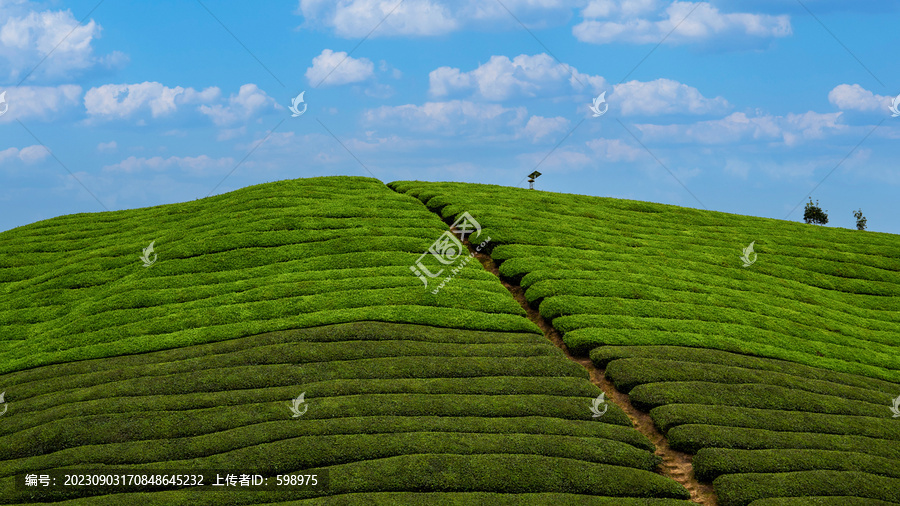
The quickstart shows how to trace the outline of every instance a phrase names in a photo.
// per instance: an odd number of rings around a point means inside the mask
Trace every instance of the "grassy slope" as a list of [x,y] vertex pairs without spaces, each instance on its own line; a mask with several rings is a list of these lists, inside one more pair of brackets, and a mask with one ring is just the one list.
[[[900,501],[900,477],[887,468],[900,468],[900,427],[888,408],[900,391],[900,262],[897,236],[828,228],[638,202],[537,192],[492,186],[451,183],[392,182],[393,189],[413,195],[446,217],[468,210],[488,234],[502,274],[526,288],[526,296],[562,333],[570,349],[587,352],[619,389],[630,393],[632,403],[649,412],[674,448],[693,453],[696,475],[715,484],[722,505],[745,505],[762,498],[799,496],[860,497],[860,501]],[[748,243],[756,241],[757,262],[745,269],[738,257]]]
[[[451,283],[436,296],[427,291],[408,268],[447,227],[415,199],[392,192],[377,180],[366,178],[313,178],[260,185],[193,202],[118,212],[64,216],[0,233],[0,373],[46,364],[191,345],[285,329],[366,320],[425,324],[455,328],[539,332],[494,277],[480,269],[466,267],[459,276],[465,282]],[[153,240],[158,262],[145,269],[138,256]]]
[[[412,503],[470,504],[481,499],[502,504],[681,504],[687,493],[681,486],[652,472],[658,462],[647,439],[631,427],[626,415],[612,404],[602,419],[591,418],[590,401],[600,393],[584,372],[544,338],[497,280],[481,269],[469,265],[436,296],[427,291],[408,268],[447,227],[413,198],[397,194],[367,178],[319,178],[263,185],[196,202],[134,211],[62,217],[0,234],[0,307],[2,383],[9,409],[0,423],[0,497],[4,503],[31,500],[13,489],[12,475],[68,466],[95,468],[102,465],[157,469],[240,469],[264,472],[328,471],[330,494],[343,504]],[[321,492],[257,493],[167,492],[77,499],[75,504],[244,504],[305,499],[319,505]],[[292,419],[288,401],[304,391],[309,413]],[[158,262],[146,269],[136,257],[154,239]],[[661,502],[631,502],[622,496],[672,498]]]
[[[409,491],[467,491],[679,498],[686,493],[679,485],[650,471],[659,463],[648,440],[631,427],[626,414],[613,405],[602,420],[592,420],[588,405],[599,390],[586,379],[586,373],[539,334],[468,331],[396,324],[363,322],[279,332],[171,350],[42,367],[5,375],[2,381],[16,397],[0,428],[0,496],[2,504],[29,499],[13,490],[11,475],[69,466],[96,467],[99,463],[131,469],[231,469],[269,474],[304,471],[329,473],[329,494],[338,495]],[[242,504],[317,497],[318,493],[201,493],[207,504]],[[150,494],[117,494],[108,504],[189,504],[197,502],[198,493],[169,491]],[[292,418],[288,405],[303,390],[309,411],[299,418]]]
[[789,497],[852,496],[876,505],[880,500],[900,502],[900,423],[889,415],[891,394],[900,391],[900,386],[880,380],[775,360],[694,348],[658,346],[601,346],[591,351],[592,361],[606,368],[606,374],[617,387],[630,393],[632,404],[648,411],[673,448],[694,454],[693,467],[698,478],[713,482],[722,506],[743,506],[763,498]]
[[[498,186],[450,183],[394,182],[393,189],[415,196],[447,217],[468,210],[492,239],[494,260],[501,262],[500,273],[521,283],[529,300],[563,333],[567,346],[583,352],[597,345],[689,345],[781,359],[900,383],[900,255],[900,238],[895,235],[830,228],[642,202],[532,191]],[[757,262],[745,269],[738,257],[753,240]]]

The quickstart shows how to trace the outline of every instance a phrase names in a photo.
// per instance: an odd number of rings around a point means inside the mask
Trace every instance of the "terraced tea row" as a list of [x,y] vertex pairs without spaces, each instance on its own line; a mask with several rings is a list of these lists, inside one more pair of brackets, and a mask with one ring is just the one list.
[[[644,203],[467,184],[398,182],[388,188],[369,178],[315,178],[262,185],[201,201],[149,209],[57,218],[0,234],[0,297],[0,376],[10,409],[0,426],[0,496],[21,502],[40,500],[12,487],[12,476],[32,471],[105,465],[149,469],[247,469],[270,476],[303,471],[327,474],[329,489],[282,493],[213,493],[184,490],[110,495],[108,504],[274,503],[361,504],[496,502],[500,504],[687,504],[685,488],[655,473],[660,460],[617,405],[597,419],[588,408],[600,391],[544,337],[502,285],[477,264],[456,270],[436,288],[420,261],[448,232],[447,224],[466,211],[475,217],[504,279],[523,285],[527,299],[563,333],[568,349],[590,356],[637,407],[647,410],[675,448],[694,453],[697,476],[714,483],[722,504],[791,504],[792,496],[857,497],[869,504],[896,500],[896,472],[876,472],[881,466],[898,467],[900,434],[887,409],[900,381],[900,265],[893,236],[837,230]],[[760,261],[741,267],[740,250],[755,239]],[[290,401],[303,391],[309,410],[291,417]],[[153,240],[158,258],[138,255]]]
[[[492,258],[507,281],[522,284],[527,300],[562,333],[566,346],[577,355],[587,353],[634,406],[648,412],[673,449],[694,454],[695,476],[714,485],[721,505],[804,504],[843,504],[900,501],[896,469],[900,467],[900,427],[888,408],[900,393],[900,266],[894,236],[837,230],[645,203],[452,183],[392,182],[391,187],[415,196],[447,218],[464,208],[475,216],[492,239]],[[741,262],[739,253],[753,240],[758,256]]]
[[591,361],[606,369],[606,375],[620,391],[627,392],[633,405],[649,412],[656,426],[667,436],[669,444],[677,450],[696,454],[693,461],[696,477],[713,483],[721,506],[757,504],[759,498],[838,496],[900,503],[900,425],[890,412],[892,396],[900,394],[900,385],[865,377],[831,372],[770,359],[754,358],[714,350],[648,346],[603,346],[591,351]]
[[[446,218],[465,210],[472,214],[491,238],[491,255],[505,278],[526,288],[526,296],[561,333],[567,346],[578,354],[600,345],[681,345],[709,348],[780,359],[900,383],[900,356],[895,351],[900,341],[900,262],[895,235],[815,227],[803,224],[639,202],[541,192],[486,185],[402,181],[389,184],[396,191],[414,196]],[[739,257],[750,242],[755,242],[754,263],[745,268]]]
[[[4,330],[0,344],[0,373],[46,364],[165,349],[288,329],[365,320],[433,325],[439,327],[532,332],[539,331],[494,277],[478,268],[462,269],[454,281],[435,295],[425,289],[409,268],[448,227],[412,197],[397,195],[375,179],[338,177],[285,181],[252,187],[195,202],[144,209],[57,218],[0,233],[0,325]],[[154,249],[143,266],[139,253],[153,243]]]
[[[651,504],[690,504],[682,486],[653,472],[660,462],[649,441],[632,427],[625,413],[612,404],[601,418],[591,416],[591,401],[601,392],[587,380],[587,373],[539,334],[458,330],[384,323],[366,322],[278,332],[162,351],[47,366],[3,375],[3,382],[11,407],[0,426],[0,504],[79,498],[73,504],[91,504],[92,490],[40,496],[15,489],[12,476],[70,467],[189,470],[230,469],[271,476],[282,473],[328,474],[328,489],[281,492],[201,492],[188,489],[106,495],[102,504],[256,504],[277,502],[362,504],[415,503],[464,504],[488,499],[499,504],[540,504],[544,501],[586,504],[645,504],[636,498],[671,498]],[[303,393],[303,415],[293,416],[290,401]]]

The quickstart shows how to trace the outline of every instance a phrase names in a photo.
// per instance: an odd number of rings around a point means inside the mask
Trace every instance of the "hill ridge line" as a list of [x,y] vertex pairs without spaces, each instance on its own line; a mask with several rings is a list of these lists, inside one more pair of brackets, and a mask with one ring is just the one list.
[[[497,265],[489,254],[477,251],[474,245],[465,237],[462,242],[487,271],[495,275],[502,284],[525,310],[528,318],[542,330],[546,338],[563,351],[568,359],[584,367],[589,373],[590,381],[598,387],[627,414],[634,428],[647,437],[656,447],[655,453],[664,459],[658,473],[679,483],[688,490],[692,502],[706,506],[718,506],[718,500],[712,485],[699,482],[695,477],[692,464],[692,455],[672,449],[668,443],[667,438],[658,430],[649,414],[642,412],[632,405],[628,394],[619,391],[605,376],[605,369],[598,369],[588,356],[574,356],[565,344],[559,331],[534,308],[528,303],[524,289],[519,285],[510,283],[501,276]],[[465,232],[451,227],[451,232],[458,234]]]

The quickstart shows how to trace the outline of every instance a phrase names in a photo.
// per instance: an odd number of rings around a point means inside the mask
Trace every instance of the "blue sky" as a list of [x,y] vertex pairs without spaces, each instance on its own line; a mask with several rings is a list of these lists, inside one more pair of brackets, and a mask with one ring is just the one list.
[[[734,0],[695,2],[651,0],[319,0],[250,2],[224,1],[0,1],[0,113],[0,202],[0,231],[61,215],[127,209],[189,201],[269,181],[330,175],[374,176],[385,182],[405,179],[476,182],[527,188],[526,174],[539,170],[538,190],[644,200],[745,215],[801,221],[808,194],[829,212],[829,226],[855,228],[854,210],[862,209],[871,231],[900,234],[900,224],[891,208],[900,193],[900,120],[888,110],[900,92],[900,66],[895,56],[900,43],[900,1]],[[604,92],[606,113],[595,118],[590,109],[593,99]],[[303,91],[305,114],[292,118],[290,103]]]

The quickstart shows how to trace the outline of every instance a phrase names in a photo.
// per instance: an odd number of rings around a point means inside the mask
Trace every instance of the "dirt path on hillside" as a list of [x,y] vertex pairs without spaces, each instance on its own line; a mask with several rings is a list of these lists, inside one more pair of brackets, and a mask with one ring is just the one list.
[[472,244],[466,239],[464,243],[487,270],[495,275],[525,310],[529,319],[539,326],[546,337],[564,352],[569,359],[582,365],[589,373],[591,381],[606,394],[606,398],[611,400],[625,411],[636,429],[647,437],[656,447],[655,453],[663,459],[659,473],[676,481],[684,486],[689,492],[693,502],[708,506],[717,506],[717,499],[712,485],[701,483],[694,477],[692,465],[692,455],[671,449],[665,437],[656,427],[648,413],[641,412],[632,405],[628,395],[621,392],[605,377],[605,370],[598,369],[587,356],[573,356],[564,343],[560,333],[527,302],[524,289],[520,286],[510,284],[501,277],[497,266],[491,257],[483,253],[477,253]]

